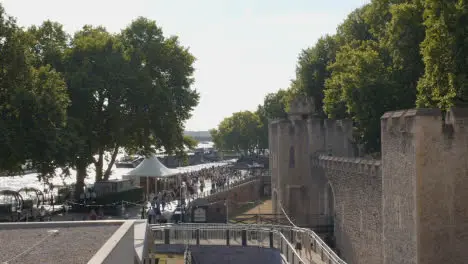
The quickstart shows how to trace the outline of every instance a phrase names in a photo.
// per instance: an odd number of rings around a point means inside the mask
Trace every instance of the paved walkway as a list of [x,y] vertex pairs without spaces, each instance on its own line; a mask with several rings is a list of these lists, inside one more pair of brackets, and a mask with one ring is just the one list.
[[[312,251],[308,252],[304,247],[302,250],[297,250],[297,251],[304,262],[304,264],[325,264],[327,263],[321,260],[320,254],[316,253]],[[211,239],[200,239],[200,245],[226,245],[226,239],[218,239],[215,238]],[[192,239],[188,240],[188,239],[181,238],[179,239],[172,239],[170,244],[186,244],[195,245],[197,240]],[[269,247],[269,239],[265,239],[261,241],[256,241],[250,240],[248,246],[266,247],[265,248]],[[237,237],[232,237],[230,240],[230,246],[242,246],[241,236]],[[154,244],[160,244],[156,240]]]

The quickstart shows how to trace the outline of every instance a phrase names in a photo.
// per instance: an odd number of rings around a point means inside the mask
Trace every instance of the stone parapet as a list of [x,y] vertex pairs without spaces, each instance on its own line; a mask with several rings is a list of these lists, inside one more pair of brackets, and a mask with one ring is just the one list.
[[381,160],[376,160],[357,158],[353,158],[337,157],[321,155],[315,161],[321,167],[325,169],[341,171],[346,171],[352,173],[356,173],[367,174],[371,176],[377,176],[380,171],[381,167]]
[[418,109],[414,109],[402,110],[398,111],[386,112],[381,118],[381,127],[382,131],[386,132],[395,133],[414,133],[415,126],[414,125],[414,118],[418,116],[427,116],[440,117],[443,115],[439,109],[425,108],[420,108]]

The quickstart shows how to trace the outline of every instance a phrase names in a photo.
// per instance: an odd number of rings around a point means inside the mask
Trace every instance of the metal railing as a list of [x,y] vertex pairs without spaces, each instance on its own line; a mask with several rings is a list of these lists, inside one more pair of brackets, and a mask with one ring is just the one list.
[[[309,229],[285,225],[249,224],[227,224],[209,223],[205,224],[187,223],[182,224],[172,225],[152,225],[150,229],[154,231],[161,230],[166,228],[170,230],[208,230],[215,233],[209,233],[213,236],[218,233],[219,239],[225,239],[227,235],[219,233],[228,230],[233,235],[238,234],[244,230],[261,230],[267,232],[271,231],[280,233],[288,242],[288,244],[295,244],[296,246],[300,245],[301,250],[295,250],[295,252],[299,251],[300,255],[303,259],[311,259],[313,254],[318,254],[323,262],[330,264],[346,264],[346,262],[339,257],[316,233]],[[186,240],[186,242],[192,242],[193,238]],[[176,234],[175,231],[168,231],[172,234]],[[185,243],[182,239],[179,243]],[[211,230],[217,230],[217,233]]]
[[154,244],[174,244],[197,245],[223,245],[252,246],[268,248],[274,248],[278,249],[288,264],[307,264],[292,244],[282,232],[271,228],[259,225],[242,225],[220,224],[213,225],[211,224],[167,224],[163,225],[151,225]]

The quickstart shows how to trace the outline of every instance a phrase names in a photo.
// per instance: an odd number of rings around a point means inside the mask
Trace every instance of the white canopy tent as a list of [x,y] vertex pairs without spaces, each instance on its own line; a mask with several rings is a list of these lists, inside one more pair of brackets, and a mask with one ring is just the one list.
[[124,178],[131,179],[135,179],[138,186],[142,187],[146,187],[146,194],[148,195],[154,189],[155,193],[157,193],[157,180],[163,179],[166,180],[170,179],[171,180],[177,181],[180,174],[178,170],[168,168],[160,162],[158,158],[154,155],[150,157],[143,160],[137,167],[126,174]]

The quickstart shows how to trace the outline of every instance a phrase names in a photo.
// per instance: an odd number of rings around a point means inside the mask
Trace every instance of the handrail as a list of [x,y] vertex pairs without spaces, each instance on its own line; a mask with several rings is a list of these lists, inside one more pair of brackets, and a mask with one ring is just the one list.
[[[311,235],[314,239],[316,241],[319,243],[323,253],[323,249],[329,258],[337,263],[345,263],[342,259],[338,257],[334,251],[329,248],[326,244],[316,233],[311,230],[307,230],[311,232],[309,235]],[[280,207],[282,212],[290,223],[294,228],[298,228],[290,218],[286,212],[280,202]]]
[[[318,248],[322,254],[333,264],[348,264],[343,260],[313,231],[309,229],[305,228],[283,225],[257,224],[235,224],[213,223],[200,224],[198,223],[183,223],[181,224],[170,224],[152,225],[150,226],[151,230],[161,229],[166,228],[176,228],[180,230],[193,230],[197,229],[204,230],[227,230],[225,229],[234,230],[284,230],[288,232],[293,231],[295,238],[304,239],[304,237],[298,234],[309,236],[314,245],[316,253]],[[291,242],[297,242],[292,240],[294,238],[290,237]],[[301,241],[304,246],[306,241]]]
[[238,231],[242,230],[246,231],[254,231],[258,232],[257,234],[261,236],[269,233],[269,234],[273,235],[273,240],[275,236],[280,239],[280,243],[278,243],[278,248],[283,256],[289,263],[298,264],[306,264],[294,247],[284,234],[278,230],[273,229],[269,228],[262,228],[260,225],[256,226],[251,226],[247,230],[245,227],[242,229],[238,225],[224,224],[219,225],[187,224],[156,224],[154,225],[150,225],[151,231],[159,231],[172,230],[185,232],[178,236],[180,236],[182,240],[186,240],[185,243],[189,244],[190,236],[189,234],[187,237],[187,231],[215,231],[215,235],[220,233],[216,231],[223,231],[221,233],[227,230],[234,231]]

